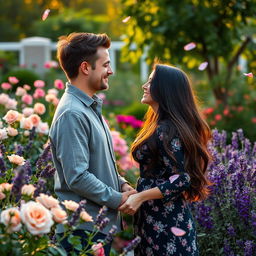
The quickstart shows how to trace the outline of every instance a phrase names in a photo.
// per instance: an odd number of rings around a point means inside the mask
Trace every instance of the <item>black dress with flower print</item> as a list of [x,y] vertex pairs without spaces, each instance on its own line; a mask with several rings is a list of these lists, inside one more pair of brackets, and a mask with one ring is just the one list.
[[[135,256],[170,256],[168,255],[182,256],[186,255],[195,256],[199,255],[197,244],[195,227],[188,203],[184,199],[183,192],[190,187],[190,178],[187,172],[184,171],[183,164],[184,155],[181,141],[178,136],[174,135],[172,139],[166,140],[166,126],[159,124],[154,135],[158,151],[156,164],[153,169],[150,165],[151,160],[154,156],[146,143],[135,152],[137,159],[140,165],[140,177],[137,184],[137,188],[138,192],[152,188],[158,187],[162,193],[164,197],[163,199],[151,200],[144,202],[134,216],[134,232],[141,237],[141,242],[135,250]],[[165,142],[168,148],[172,153],[176,161],[173,160],[166,151],[164,146]]]

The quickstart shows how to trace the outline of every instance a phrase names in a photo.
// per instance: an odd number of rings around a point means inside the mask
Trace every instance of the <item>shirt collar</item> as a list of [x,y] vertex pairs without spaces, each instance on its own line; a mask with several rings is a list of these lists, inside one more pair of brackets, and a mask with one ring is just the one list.
[[103,102],[97,95],[93,95],[93,97],[88,96],[88,95],[81,90],[68,82],[66,84],[66,89],[65,91],[72,94],[85,104],[88,107],[92,107],[96,109],[101,113],[102,106]]

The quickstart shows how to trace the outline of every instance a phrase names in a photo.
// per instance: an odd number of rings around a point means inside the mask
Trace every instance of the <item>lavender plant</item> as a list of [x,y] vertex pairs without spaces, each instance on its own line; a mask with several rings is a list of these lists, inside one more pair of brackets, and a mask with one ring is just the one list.
[[240,129],[232,133],[231,143],[227,143],[227,135],[225,131],[219,132],[216,128],[213,132],[213,140],[209,145],[209,149],[213,156],[213,159],[208,168],[208,176],[213,185],[210,187],[211,193],[208,199],[202,202],[194,203],[193,208],[195,218],[197,222],[198,239],[201,255],[225,255],[248,256],[256,255],[256,141],[253,145],[248,139],[244,137],[243,131]]

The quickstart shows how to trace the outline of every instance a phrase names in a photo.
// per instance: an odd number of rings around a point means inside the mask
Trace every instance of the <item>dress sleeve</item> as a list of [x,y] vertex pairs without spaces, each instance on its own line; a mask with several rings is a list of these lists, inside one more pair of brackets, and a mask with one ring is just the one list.
[[169,156],[164,147],[164,143],[166,139],[165,133],[164,132],[160,125],[157,129],[157,143],[159,148],[159,152],[166,168],[175,168],[175,171],[170,171],[175,174],[169,176],[169,180],[159,185],[158,186],[164,197],[162,200],[166,203],[169,201],[173,201],[179,197],[181,193],[188,189],[190,185],[190,177],[188,173],[184,169],[184,154],[182,146],[181,141],[178,136],[174,136],[167,144],[174,157],[176,162]]

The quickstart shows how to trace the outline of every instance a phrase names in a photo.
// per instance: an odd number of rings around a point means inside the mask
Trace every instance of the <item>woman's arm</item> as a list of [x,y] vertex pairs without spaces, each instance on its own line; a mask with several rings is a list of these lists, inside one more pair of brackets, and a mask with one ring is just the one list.
[[119,207],[118,210],[122,211],[124,213],[131,215],[135,214],[135,213],[141,205],[144,202],[150,200],[158,199],[162,199],[163,198],[163,194],[162,193],[159,189],[160,188],[156,187],[151,189],[145,190],[139,193],[131,195],[124,204]]

